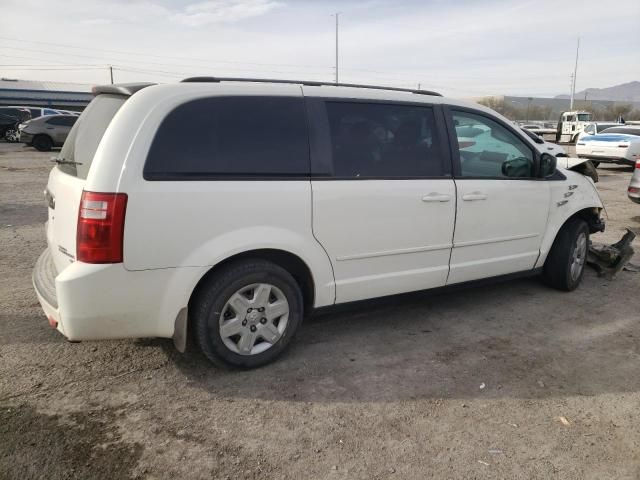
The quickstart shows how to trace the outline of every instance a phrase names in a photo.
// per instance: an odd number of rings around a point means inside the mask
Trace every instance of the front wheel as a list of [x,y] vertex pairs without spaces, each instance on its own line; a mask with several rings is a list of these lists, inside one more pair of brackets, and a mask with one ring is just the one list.
[[303,318],[303,298],[298,284],[289,272],[272,262],[256,259],[231,264],[216,274],[200,288],[194,303],[192,318],[196,340],[205,356],[216,365],[246,368],[255,368],[273,361],[290,343]]
[[571,291],[578,287],[582,279],[588,251],[589,239],[589,229],[587,224],[584,220],[577,218],[569,221],[560,229],[546,260],[543,271],[543,279],[548,285],[560,290]]

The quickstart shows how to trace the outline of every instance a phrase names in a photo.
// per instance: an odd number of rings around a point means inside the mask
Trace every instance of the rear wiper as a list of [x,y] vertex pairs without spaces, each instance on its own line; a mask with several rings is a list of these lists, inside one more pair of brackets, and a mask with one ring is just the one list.
[[82,165],[83,163],[70,160],[67,160],[63,158],[55,158],[55,157],[50,160],[54,162],[59,165]]

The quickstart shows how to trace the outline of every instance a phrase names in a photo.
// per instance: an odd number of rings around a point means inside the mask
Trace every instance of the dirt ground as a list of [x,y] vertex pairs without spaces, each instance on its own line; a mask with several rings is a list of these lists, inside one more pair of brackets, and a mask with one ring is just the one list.
[[[623,271],[615,281],[602,280],[589,270],[580,289],[570,294],[548,289],[534,278],[444,293],[412,295],[317,316],[305,322],[293,347],[275,364],[253,371],[223,371],[213,367],[195,350],[182,355],[174,351],[170,339],[69,343],[46,323],[30,283],[31,268],[45,245],[43,225],[46,215],[42,192],[51,166],[49,156],[17,145],[0,145],[0,417],[0,479],[188,479],[481,479],[486,478],[639,479],[640,471],[640,273]],[[608,231],[593,238],[597,241],[617,241],[626,225],[640,229],[640,206],[625,198],[630,170],[616,166],[598,169],[602,179],[598,186],[608,210]]]

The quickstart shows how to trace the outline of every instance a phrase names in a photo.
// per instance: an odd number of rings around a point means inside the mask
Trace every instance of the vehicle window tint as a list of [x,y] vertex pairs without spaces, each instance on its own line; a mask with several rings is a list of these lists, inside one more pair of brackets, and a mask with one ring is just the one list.
[[40,117],[41,115],[41,109],[37,108],[31,108],[33,109],[29,109],[31,113],[31,117],[34,118]]
[[52,117],[46,120],[45,122],[46,124],[55,125],[62,125],[64,124],[62,119],[61,117],[53,116]]
[[96,151],[103,136],[112,119],[120,108],[126,102],[126,97],[118,95],[111,95],[101,94],[94,98],[76,121],[69,133],[60,153],[59,158],[70,162],[56,167],[68,174],[82,179],[86,179]]
[[334,176],[347,178],[378,177],[437,177],[443,175],[443,157],[442,146],[437,134],[434,112],[432,108],[406,105],[376,104],[341,102],[327,102],[326,106],[330,129]]
[[181,105],[169,113],[158,129],[152,143],[144,169],[145,179],[159,180],[176,177],[192,178],[226,176],[258,177],[269,176],[308,176],[310,171],[308,135],[305,112],[302,98],[245,96],[241,97],[216,97],[194,100]]
[[[499,123],[484,116],[465,112],[453,112],[453,118],[460,157],[461,173],[463,177],[523,178],[535,176],[535,169],[533,151],[524,141]],[[482,133],[471,136],[467,135],[470,129],[483,131]]]

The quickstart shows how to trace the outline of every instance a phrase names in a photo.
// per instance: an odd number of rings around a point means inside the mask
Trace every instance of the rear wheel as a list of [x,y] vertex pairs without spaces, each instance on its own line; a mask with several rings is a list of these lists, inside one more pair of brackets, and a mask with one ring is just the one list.
[[37,135],[32,142],[33,147],[40,151],[50,151],[53,146],[53,142],[49,136],[43,135]]
[[569,221],[562,227],[557,236],[546,260],[543,272],[543,279],[548,285],[560,290],[571,291],[578,287],[582,279],[588,251],[589,239],[589,229],[587,224],[584,220],[576,218]]
[[192,318],[196,340],[206,357],[216,365],[253,368],[272,362],[288,346],[303,318],[303,298],[298,284],[288,271],[271,262],[257,259],[231,264],[213,276],[199,291],[194,302]]

